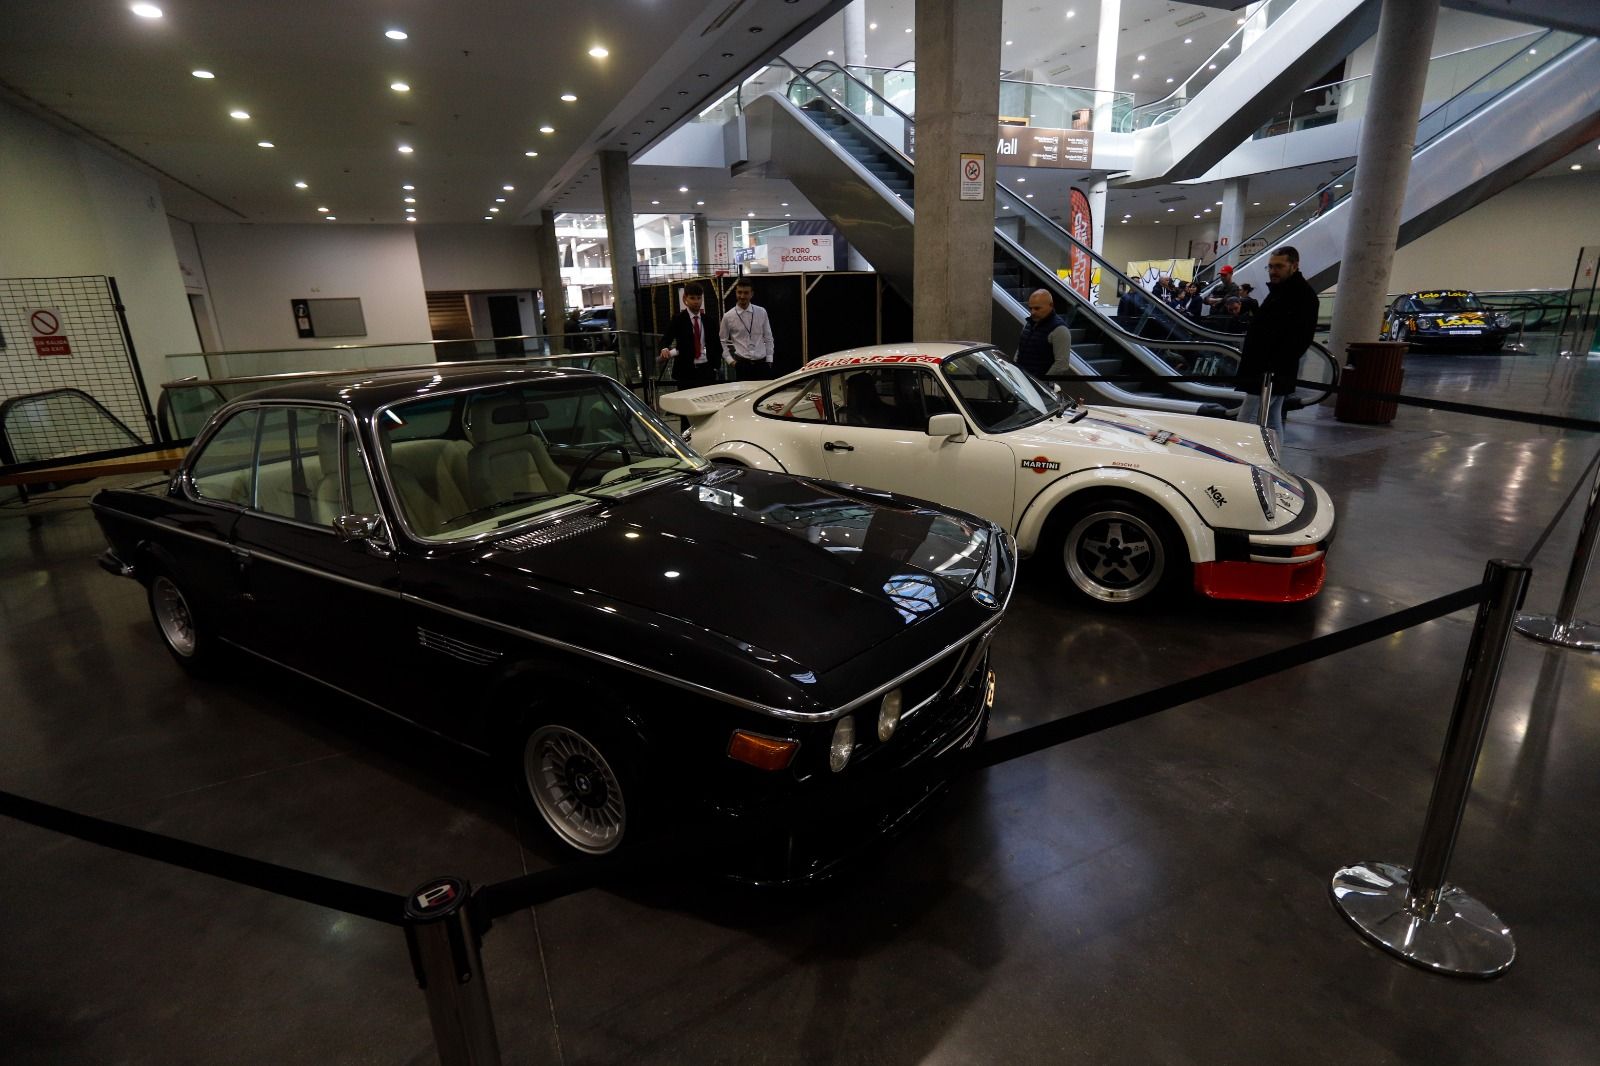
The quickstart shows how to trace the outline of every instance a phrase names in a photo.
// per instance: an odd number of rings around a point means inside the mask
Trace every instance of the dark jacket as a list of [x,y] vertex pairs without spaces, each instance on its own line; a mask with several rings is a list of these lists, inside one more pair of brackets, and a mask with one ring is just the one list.
[[1055,352],[1050,339],[1055,330],[1068,328],[1062,316],[1054,312],[1042,322],[1036,320],[1030,315],[1024,325],[1017,349],[1017,365],[1036,377],[1043,377],[1049,373],[1055,361]]
[[1285,395],[1291,388],[1302,357],[1312,343],[1319,311],[1319,301],[1316,293],[1300,273],[1296,272],[1281,282],[1268,285],[1269,293],[1250,322],[1243,342],[1239,373],[1241,390],[1252,395],[1260,394],[1262,377],[1270,372],[1274,378],[1274,395]]
[[[669,323],[663,342],[664,347],[676,347],[678,352],[674,367],[674,379],[680,383],[694,380],[696,376],[694,368],[695,350],[691,320],[688,310],[681,307]],[[714,375],[722,360],[722,351],[716,317],[703,307],[700,317],[707,357],[706,373]]]

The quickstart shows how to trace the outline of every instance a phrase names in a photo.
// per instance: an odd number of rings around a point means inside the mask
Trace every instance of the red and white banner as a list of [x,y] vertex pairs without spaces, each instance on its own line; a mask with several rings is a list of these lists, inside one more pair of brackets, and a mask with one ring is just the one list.
[[[1087,248],[1092,245],[1092,219],[1090,205],[1086,195],[1076,186],[1070,190],[1069,205],[1069,234]],[[1093,268],[1091,256],[1076,246],[1071,251],[1069,285],[1086,300],[1090,298]]]

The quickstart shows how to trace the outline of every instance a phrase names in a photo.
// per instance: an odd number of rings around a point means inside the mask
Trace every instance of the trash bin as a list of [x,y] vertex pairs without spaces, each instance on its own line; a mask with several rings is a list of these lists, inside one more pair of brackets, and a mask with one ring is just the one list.
[[[1380,341],[1376,342],[1354,342],[1347,345],[1347,365],[1338,382],[1342,386],[1387,393],[1400,393],[1403,380],[1403,358],[1409,346],[1406,342]],[[1374,424],[1389,424],[1395,419],[1398,406],[1395,402],[1341,392],[1337,396],[1335,404],[1335,418],[1343,422]]]

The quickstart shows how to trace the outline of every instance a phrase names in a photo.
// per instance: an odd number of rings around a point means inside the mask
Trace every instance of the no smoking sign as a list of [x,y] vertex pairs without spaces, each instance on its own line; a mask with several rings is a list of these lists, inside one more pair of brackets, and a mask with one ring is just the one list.
[[960,200],[965,201],[971,200],[980,201],[985,199],[985,156],[980,153],[961,153],[960,158]]
[[37,357],[72,355],[68,338],[64,335],[61,314],[54,308],[42,308],[28,310],[28,319],[30,331]]

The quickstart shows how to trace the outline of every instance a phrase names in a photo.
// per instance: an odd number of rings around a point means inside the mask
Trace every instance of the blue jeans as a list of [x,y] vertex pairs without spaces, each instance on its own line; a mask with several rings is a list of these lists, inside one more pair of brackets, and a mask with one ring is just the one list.
[[[1284,397],[1275,395],[1270,402],[1268,410],[1267,427],[1274,435],[1274,442],[1281,444],[1283,440],[1284,425],[1283,420],[1283,409]],[[1246,396],[1237,416],[1238,421],[1246,423],[1258,423],[1262,397],[1258,394]]]

